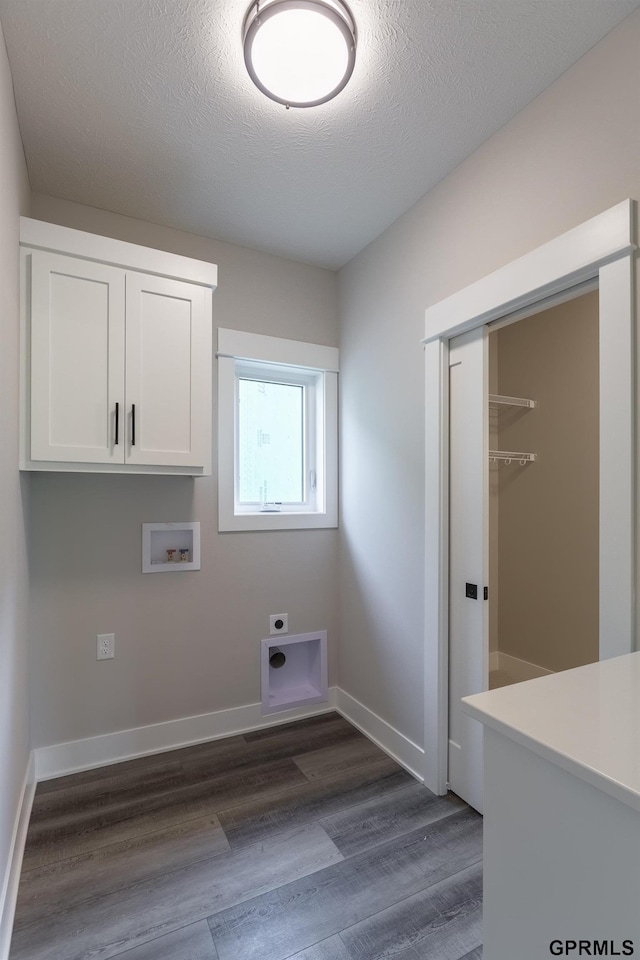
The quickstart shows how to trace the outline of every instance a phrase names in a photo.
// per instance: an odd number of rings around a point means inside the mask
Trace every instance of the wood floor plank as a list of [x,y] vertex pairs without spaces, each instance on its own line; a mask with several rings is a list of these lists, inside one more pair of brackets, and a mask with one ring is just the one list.
[[229,850],[229,844],[216,816],[192,820],[174,827],[95,850],[83,855],[60,861],[23,873],[21,879],[14,928],[19,929],[36,921],[41,921],[60,910],[61,903],[66,908],[90,899],[105,895],[137,882],[159,876],[204,859],[208,859]]
[[129,842],[149,834],[172,828],[187,821],[206,817],[211,811],[204,800],[181,802],[171,794],[135,810],[130,809],[119,819],[112,811],[110,816],[93,817],[89,823],[78,823],[76,833],[73,822],[67,822],[59,826],[55,823],[39,824],[39,828],[29,829],[23,862],[23,870],[29,871],[42,866],[86,854],[113,844]]
[[195,744],[169,751],[81,772],[39,783],[36,794],[36,801],[46,794],[61,791],[69,791],[71,796],[77,788],[93,784],[96,791],[100,789],[100,781],[122,777],[125,784],[128,778],[135,782],[139,782],[152,771],[160,771],[164,769],[181,770],[183,762],[217,761],[221,768],[228,770],[232,768],[236,757],[247,750],[247,743],[243,735],[239,735]]
[[442,797],[437,797],[421,784],[414,781],[403,789],[390,795],[377,792],[374,798],[359,807],[340,811],[319,821],[345,857],[351,856],[392,838],[411,831],[440,819],[466,807],[464,802],[452,794]]
[[233,736],[224,736],[216,739],[203,741],[169,751],[165,756],[172,760],[176,759],[182,762],[184,759],[207,755],[212,755],[219,754],[231,756],[235,751],[243,749],[246,744],[246,739],[244,735],[235,735]]
[[180,758],[175,756],[173,751],[169,753],[161,753],[149,755],[85,770],[76,773],[39,782],[37,787],[36,796],[97,782],[103,779],[121,776],[125,778],[129,776],[136,777],[148,770],[161,769],[168,765],[179,762]]
[[312,718],[316,723],[289,724],[269,730],[268,736],[264,730],[245,735],[246,742],[231,755],[203,751],[198,754],[187,754],[182,759],[185,775],[192,780],[247,766],[251,764],[288,758],[329,746],[356,741],[367,744],[369,741],[344,719],[336,715],[329,715],[331,719]]
[[213,812],[234,807],[239,804],[258,799],[281,791],[289,787],[308,782],[305,776],[290,758],[284,759],[273,759],[210,776],[203,777],[175,790],[175,795],[182,799],[207,798]]
[[419,957],[436,957],[440,960],[458,960],[479,944],[482,933],[482,866],[478,863],[380,912],[341,932],[340,936],[351,960],[412,960]]
[[40,782],[37,789],[37,794],[51,792],[98,781],[102,779],[117,776],[135,776],[151,768],[161,767],[168,764],[180,763],[187,759],[216,754],[231,756],[246,745],[245,735],[236,735],[202,742],[154,754],[139,757]]
[[461,960],[460,950],[465,950],[469,942],[478,938],[481,930],[481,910],[475,918],[457,918],[435,930],[423,940],[415,944],[409,945],[392,954],[388,954],[386,960],[443,960]]
[[217,954],[207,922],[203,920],[187,926],[117,955],[120,960],[218,960]]
[[[320,748],[311,749],[312,744],[307,743],[304,749],[309,748],[308,753],[302,754],[299,740],[293,741],[287,738],[282,741],[275,740],[259,741],[244,744],[244,749],[235,753],[232,757],[208,756],[188,757],[183,760],[182,769],[187,780],[192,781],[218,776],[222,773],[262,763],[272,763],[275,759],[283,760],[289,757],[297,763],[300,755],[312,757],[316,753],[321,752]],[[344,746],[352,748],[354,755],[354,763],[367,763],[367,756],[355,760],[357,755],[368,754],[370,761],[387,755],[373,747],[366,737],[355,736],[328,747],[323,747],[327,752],[325,763],[326,769],[324,773],[309,775],[306,769],[299,765],[308,779],[317,779],[318,775],[330,776],[332,772],[329,756],[330,752]],[[339,756],[335,765],[336,773],[339,769]],[[310,761],[307,765],[311,770],[313,765]],[[319,767],[323,758],[319,758]]]
[[150,796],[140,795],[129,795],[122,801],[116,793],[111,803],[96,810],[91,809],[75,810],[30,825],[25,852],[25,869],[30,869],[59,860],[83,854],[107,845],[128,840],[193,819],[200,818],[248,800],[252,801],[275,794],[293,785],[307,782],[305,776],[293,762],[293,760],[276,761],[194,783],[177,786],[171,790]]
[[335,936],[316,944],[288,958],[288,960],[351,960],[351,959],[339,935]]
[[311,731],[320,729],[329,730],[336,724],[347,725],[355,735],[360,732],[334,710],[322,714],[282,724],[275,724],[255,730],[247,732],[243,735],[248,742],[260,740],[265,741],[274,738],[279,738],[285,735],[304,741],[305,737],[311,735]]
[[17,930],[13,937],[10,960],[103,960],[174,930],[277,888],[341,860],[341,855],[319,825],[312,824],[238,851],[232,851],[173,872],[61,910],[42,923],[35,923]]
[[353,807],[377,796],[384,796],[415,782],[412,777],[391,759],[386,757],[382,760],[347,771],[336,777],[293,786],[275,796],[246,803],[227,810],[218,810],[220,821],[232,847],[242,847],[282,830],[323,818],[347,808]]
[[185,784],[185,779],[180,761],[176,761],[140,770],[130,771],[41,794],[37,791],[33,804],[30,823],[35,824],[60,815],[66,816],[88,810],[99,810],[111,805],[115,802],[122,803],[131,798],[135,800],[152,796]]
[[356,766],[382,759],[387,755],[367,738],[363,736],[358,738],[354,738],[335,744],[294,756],[295,762],[310,780],[320,779],[330,776],[334,776]]
[[285,755],[280,755],[275,751],[259,750],[256,745],[250,745],[243,736],[224,739],[198,744],[175,752],[173,756],[180,761],[184,772],[192,771],[196,774],[200,771],[205,775],[217,775],[256,762],[266,762],[275,759],[285,759]]
[[313,874],[208,918],[220,960],[282,960],[313,945],[478,862],[481,856],[482,830],[480,816],[470,810],[464,810]]

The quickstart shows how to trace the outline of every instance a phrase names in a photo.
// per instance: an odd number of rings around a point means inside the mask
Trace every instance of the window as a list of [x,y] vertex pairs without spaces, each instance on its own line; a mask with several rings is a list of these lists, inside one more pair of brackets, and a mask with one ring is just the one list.
[[317,465],[315,410],[317,394],[322,390],[322,373],[262,363],[245,363],[237,361],[236,369],[235,510],[241,512],[316,511],[315,498]]
[[337,349],[224,329],[218,329],[219,527],[220,531],[332,527],[337,526]]

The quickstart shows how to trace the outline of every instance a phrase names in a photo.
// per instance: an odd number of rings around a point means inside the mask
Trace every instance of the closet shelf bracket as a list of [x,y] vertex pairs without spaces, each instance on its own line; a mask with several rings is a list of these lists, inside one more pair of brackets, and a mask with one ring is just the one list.
[[522,466],[528,463],[536,461],[537,455],[533,453],[506,451],[489,450],[489,461],[494,463],[503,462],[509,464],[512,462],[516,462]]
[[499,395],[489,394],[489,403],[492,405],[500,405],[533,408],[536,406],[536,401],[531,399],[522,398]]

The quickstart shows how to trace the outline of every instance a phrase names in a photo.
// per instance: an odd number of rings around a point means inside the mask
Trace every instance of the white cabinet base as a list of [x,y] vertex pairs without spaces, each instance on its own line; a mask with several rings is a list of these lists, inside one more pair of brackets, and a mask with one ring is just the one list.
[[[553,955],[550,945],[554,941],[607,941],[607,956],[623,955],[623,941],[632,939],[636,956],[640,951],[640,813],[496,731],[485,728],[484,897],[484,956],[489,960],[536,960]],[[579,956],[577,951],[561,955]]]

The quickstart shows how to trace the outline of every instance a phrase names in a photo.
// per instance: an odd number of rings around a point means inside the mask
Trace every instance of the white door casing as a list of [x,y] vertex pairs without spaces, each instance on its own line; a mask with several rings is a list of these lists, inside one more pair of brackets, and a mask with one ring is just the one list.
[[449,468],[449,341],[456,336],[513,313],[542,303],[547,299],[588,280],[597,279],[599,286],[600,350],[600,659],[627,653],[634,649],[635,627],[635,387],[633,273],[634,236],[633,231],[634,200],[626,200],[426,310],[425,363],[426,384],[425,447],[425,784],[438,795],[447,792],[448,744],[449,543],[448,500]]
[[448,778],[451,790],[481,813],[483,806],[483,725],[462,712],[461,697],[488,689],[488,603],[484,598],[484,587],[488,583],[488,332],[484,326],[452,339],[449,352],[450,456],[449,520],[449,563],[450,585],[449,608],[449,699]]

